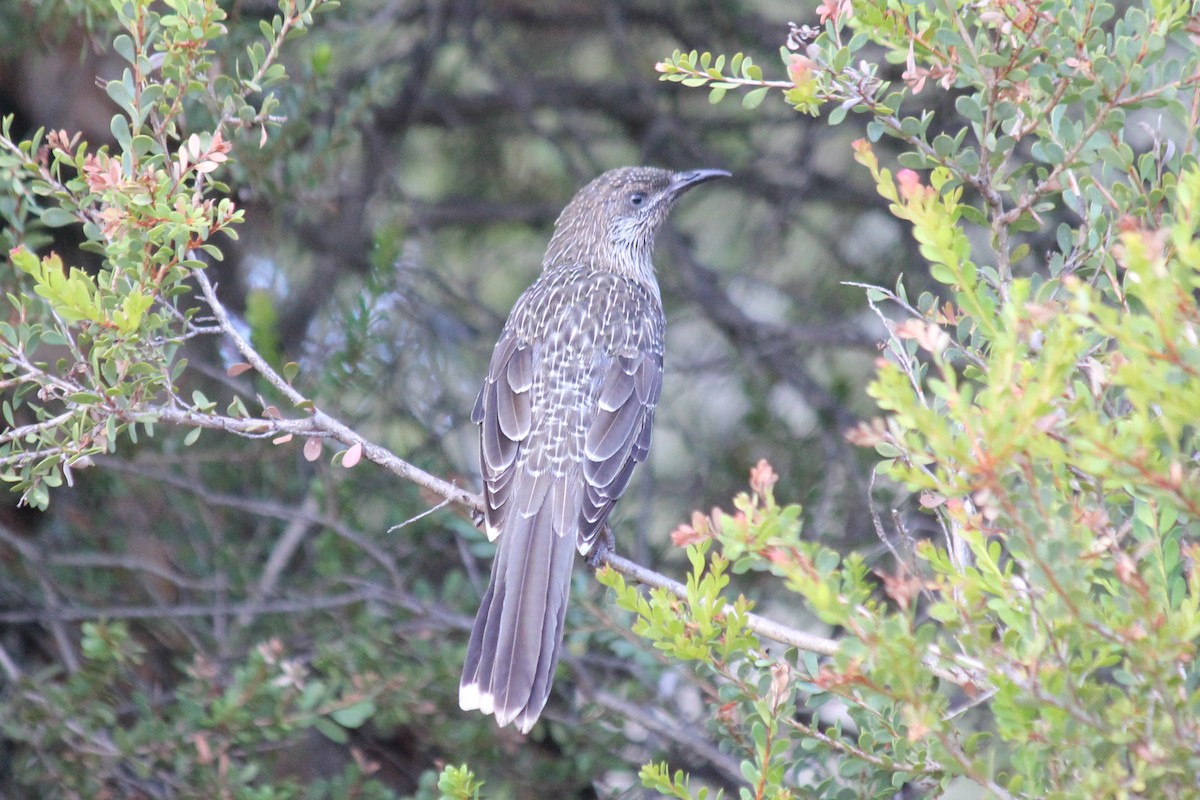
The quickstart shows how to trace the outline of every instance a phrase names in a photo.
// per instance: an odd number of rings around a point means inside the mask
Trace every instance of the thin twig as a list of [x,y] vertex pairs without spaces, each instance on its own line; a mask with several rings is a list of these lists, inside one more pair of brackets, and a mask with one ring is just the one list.
[[58,427],[71,419],[77,412],[69,411],[48,419],[18,427],[9,429],[0,434],[0,444],[18,440],[23,438],[27,435]]
[[702,726],[688,726],[658,707],[632,703],[605,691],[587,692],[587,698],[604,709],[646,728],[666,740],[702,759],[734,786],[745,785],[745,780],[738,760],[722,751],[710,740],[694,735],[699,730],[703,730]]
[[190,578],[172,569],[154,561],[136,556],[94,552],[76,552],[49,555],[46,560],[52,566],[62,566],[126,570],[133,572],[143,572],[168,582],[180,588],[207,592],[216,591],[218,587],[215,582]]
[[[199,270],[194,274],[218,325],[234,344],[239,353],[258,371],[266,381],[296,406],[309,409],[308,425],[289,432],[323,435],[337,440],[348,446],[359,445],[368,459],[404,479],[417,484],[459,504],[482,511],[482,502],[479,496],[427,472],[397,457],[386,449],[367,440],[344,424],[318,409],[270,366],[250,345],[232,324],[211,283],[203,271]],[[197,418],[204,415],[192,414],[185,424],[198,424]],[[239,422],[266,422],[263,420],[247,420]]]
[[407,519],[402,522],[392,526],[388,530],[389,534],[394,533],[448,506],[451,502],[448,497],[436,505],[431,507],[420,513]]
[[140,476],[193,494],[200,502],[209,506],[231,508],[259,516],[290,522],[302,521],[327,529],[369,555],[388,573],[394,590],[400,590],[404,584],[401,572],[394,559],[378,544],[353,530],[343,522],[328,515],[306,514],[294,505],[213,492],[197,481],[183,479],[162,470],[149,474],[137,464],[104,457],[96,460],[102,467]]
[[4,526],[0,524],[0,540],[15,549],[28,564],[43,593],[46,610],[51,614],[45,620],[61,656],[63,662],[69,673],[78,672],[81,666],[71,638],[68,634],[61,618],[54,615],[59,609],[59,601],[56,587],[52,581],[46,568],[46,561],[41,548],[26,540]]
[[75,622],[99,619],[147,619],[253,615],[290,614],[338,608],[367,601],[387,601],[398,597],[375,586],[339,594],[298,599],[249,602],[185,604],[170,606],[115,605],[111,606],[46,608],[0,612],[0,624],[26,624],[30,623]]
[[[288,524],[273,546],[257,583],[251,593],[250,602],[257,604],[272,593],[284,569],[313,526],[310,520],[318,511],[316,498],[310,493],[301,504],[298,515]],[[237,623],[244,627],[250,624],[252,617],[249,613],[238,616]]]
[[21,669],[4,647],[0,642],[0,667],[11,684],[19,681],[23,674]]

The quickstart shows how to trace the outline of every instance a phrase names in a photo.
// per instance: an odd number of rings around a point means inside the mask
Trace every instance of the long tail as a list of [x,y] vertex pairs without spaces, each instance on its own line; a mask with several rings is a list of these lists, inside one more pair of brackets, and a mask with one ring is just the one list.
[[527,733],[534,725],[547,702],[560,650],[576,542],[575,531],[559,535],[553,531],[551,503],[546,503],[528,519],[512,512],[500,537],[490,581],[474,623],[460,686],[460,707],[465,710],[476,709],[495,716],[500,727],[513,722],[522,733]]

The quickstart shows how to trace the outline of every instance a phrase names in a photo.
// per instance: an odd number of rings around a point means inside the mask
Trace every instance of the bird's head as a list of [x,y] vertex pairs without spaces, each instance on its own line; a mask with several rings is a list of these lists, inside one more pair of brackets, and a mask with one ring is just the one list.
[[723,170],[705,169],[677,172],[651,167],[624,167],[605,172],[579,191],[559,216],[544,262],[545,268],[568,264],[587,265],[618,272],[639,280],[652,281],[653,270],[651,256],[656,235],[678,198],[693,186],[731,174]]

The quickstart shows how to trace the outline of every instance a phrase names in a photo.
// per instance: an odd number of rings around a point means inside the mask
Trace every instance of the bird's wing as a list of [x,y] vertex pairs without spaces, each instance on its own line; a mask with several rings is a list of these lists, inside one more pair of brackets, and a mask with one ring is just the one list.
[[494,713],[499,724],[515,723],[527,732],[546,704],[560,649],[574,549],[589,550],[636,464],[647,457],[653,411],[660,395],[662,370],[662,319],[654,296],[609,274],[585,280],[568,271],[538,282],[519,300],[494,351],[488,374],[472,415],[481,432],[481,461],[486,499],[485,522],[489,538],[501,537],[489,584],[469,641],[459,698],[461,708]]
[[649,450],[654,413],[661,392],[663,369],[661,333],[654,330],[652,318],[644,335],[635,337],[635,347],[605,360],[598,372],[600,379],[596,403],[584,443],[583,473],[586,483],[580,514],[577,547],[582,554],[590,551],[614,504],[625,490],[635,466],[645,460]]
[[[515,723],[522,732],[528,732],[546,704],[561,645],[582,491],[579,469],[581,443],[572,432],[579,430],[590,373],[581,367],[590,344],[584,323],[583,286],[570,285],[564,292],[552,281],[537,282],[518,302],[493,353],[489,371],[471,418],[480,425],[486,530],[489,538],[500,538],[488,587],[470,636],[459,696],[460,707],[494,714],[499,725]],[[530,325],[543,311],[553,325]]]
[[480,425],[481,443],[480,451],[486,503],[484,517],[486,534],[493,541],[504,528],[504,522],[511,509],[509,501],[520,447],[529,435],[532,425],[531,389],[533,385],[534,361],[533,345],[520,339],[513,331],[506,329],[494,349],[488,373],[475,404],[471,417],[473,422]]

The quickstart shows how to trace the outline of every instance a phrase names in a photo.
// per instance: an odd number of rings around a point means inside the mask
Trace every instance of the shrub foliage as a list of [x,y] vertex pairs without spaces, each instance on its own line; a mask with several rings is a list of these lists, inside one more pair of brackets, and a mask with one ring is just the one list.
[[[811,26],[792,26],[776,81],[748,57],[676,52],[657,66],[662,79],[708,89],[714,104],[740,92],[748,109],[778,98],[796,110],[866,131],[852,146],[863,176],[910,229],[939,292],[910,297],[904,285],[862,287],[887,334],[870,391],[882,415],[846,434],[879,454],[878,479],[911,493],[938,533],[917,537],[904,514],[875,513],[876,528],[894,556],[886,569],[803,536],[801,508],[775,501],[776,474],[763,462],[729,512],[698,513],[674,535],[691,564],[687,582],[642,591],[612,568],[599,575],[642,636],[670,663],[686,663],[711,679],[709,730],[741,764],[741,797],[889,797],[904,786],[936,796],[952,788],[1001,798],[1188,797],[1200,792],[1200,701],[1195,646],[1200,633],[1200,440],[1200,168],[1195,155],[1200,102],[1200,22],[1186,2],[1073,0],[909,4],[898,0],[824,0]],[[113,49],[127,64],[105,90],[116,105],[112,147],[94,148],[63,130],[14,141],[8,119],[0,133],[2,240],[14,272],[0,333],[6,430],[0,437],[0,475],[35,508],[96,458],[174,424],[185,427],[189,446],[203,428],[284,444],[293,435],[312,437],[304,456],[320,459],[323,439],[342,442],[344,467],[365,457],[446,497],[470,504],[473,497],[403,462],[321,412],[293,386],[295,368],[272,366],[231,325],[203,273],[244,218],[220,177],[232,164],[232,141],[266,140],[275,121],[271,86],[286,79],[277,54],[329,2],[286,2],[235,64],[216,69],[212,44],[225,33],[224,11],[212,0],[115,1]],[[67,677],[25,675],[5,658],[5,674],[23,687],[7,694],[0,729],[22,748],[21,781],[79,796],[152,789],[169,773],[172,796],[239,796],[294,796],[300,787],[262,780],[261,744],[310,728],[339,743],[364,724],[410,723],[424,708],[413,693],[453,660],[432,646],[420,667],[398,667],[394,677],[356,672],[345,653],[319,650],[304,667],[269,639],[213,687],[214,667],[197,659],[180,679],[172,714],[160,714],[153,691],[133,691],[130,709],[113,688],[134,683],[145,649],[123,624],[96,620],[84,625],[78,663]],[[216,334],[238,348],[230,377],[254,370],[260,391],[217,402],[180,388],[188,367],[180,351],[191,339]],[[837,636],[820,639],[755,616],[746,598],[728,597],[731,578],[750,572],[802,603]],[[661,761],[642,770],[644,787],[675,798],[708,797],[712,787]],[[75,226],[102,266],[88,272],[45,250],[47,229]],[[385,795],[357,752],[344,777],[308,791]],[[481,791],[469,767],[448,767],[422,791],[469,798]],[[903,147],[898,166],[884,167],[873,145],[888,136]],[[46,559],[33,545],[7,535],[4,543],[35,566]],[[362,648],[378,650],[368,614],[358,622]],[[924,100],[950,94],[955,115]],[[345,603],[380,599],[361,591]]]

